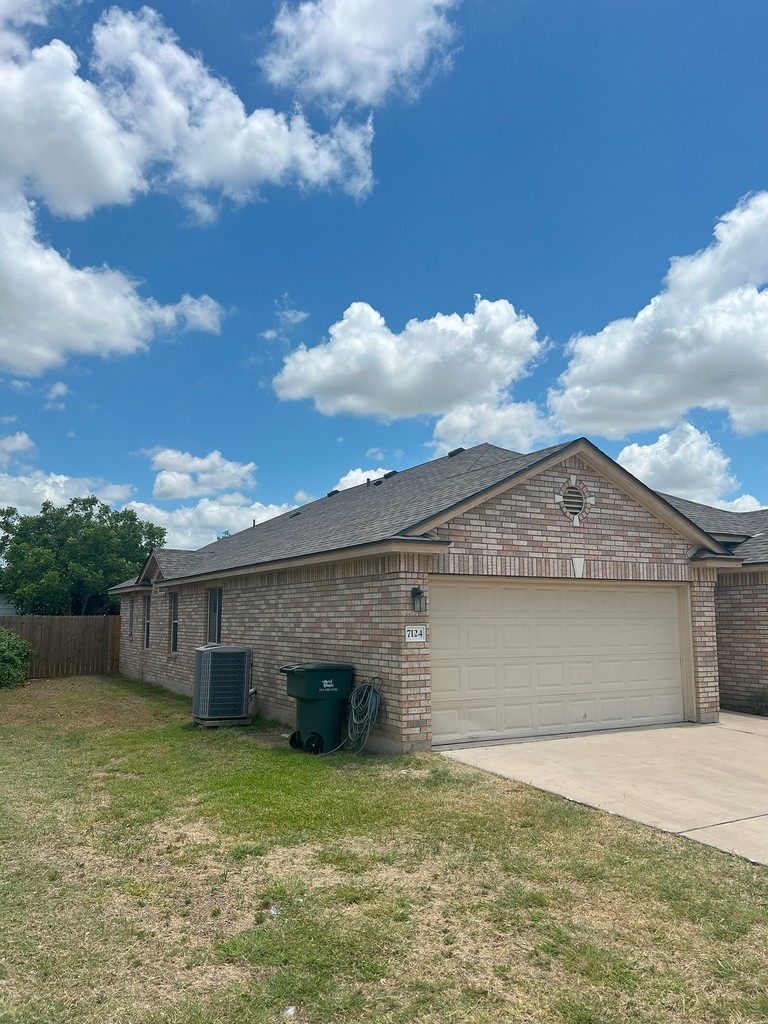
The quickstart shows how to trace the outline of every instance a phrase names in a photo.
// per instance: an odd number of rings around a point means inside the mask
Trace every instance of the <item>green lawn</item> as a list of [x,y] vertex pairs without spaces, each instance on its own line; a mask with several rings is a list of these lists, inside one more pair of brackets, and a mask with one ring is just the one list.
[[195,730],[188,700],[119,677],[37,681],[0,696],[0,1024],[258,1024],[289,1019],[317,1024],[421,1024],[683,1022],[756,1022],[768,1019],[768,869],[432,756],[313,758],[290,751],[280,729]]

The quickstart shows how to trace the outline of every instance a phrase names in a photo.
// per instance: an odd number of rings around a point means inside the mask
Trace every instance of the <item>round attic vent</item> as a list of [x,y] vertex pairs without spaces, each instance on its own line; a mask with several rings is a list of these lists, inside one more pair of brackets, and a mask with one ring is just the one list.
[[578,516],[583,513],[585,506],[585,498],[580,488],[573,486],[569,486],[564,491],[562,497],[565,510],[572,516]]

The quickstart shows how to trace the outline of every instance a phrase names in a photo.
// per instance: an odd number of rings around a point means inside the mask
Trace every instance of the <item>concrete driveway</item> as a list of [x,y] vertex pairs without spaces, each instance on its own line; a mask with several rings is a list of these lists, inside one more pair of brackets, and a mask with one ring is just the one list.
[[761,864],[768,864],[768,719],[722,711],[720,723],[708,725],[685,724],[614,731],[444,750],[445,756],[621,816],[719,848]]

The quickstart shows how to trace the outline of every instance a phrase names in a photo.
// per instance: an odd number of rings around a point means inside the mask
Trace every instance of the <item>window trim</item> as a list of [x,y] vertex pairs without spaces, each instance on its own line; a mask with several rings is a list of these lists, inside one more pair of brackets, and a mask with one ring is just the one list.
[[222,617],[222,596],[223,588],[210,588],[207,592],[208,596],[206,629],[207,643],[221,644]]
[[143,646],[146,651],[150,648],[151,607],[151,596],[146,594],[143,598],[143,614],[144,618],[143,627]]
[[169,644],[171,653],[176,653],[178,650],[179,609],[179,595],[178,591],[172,591],[169,596]]

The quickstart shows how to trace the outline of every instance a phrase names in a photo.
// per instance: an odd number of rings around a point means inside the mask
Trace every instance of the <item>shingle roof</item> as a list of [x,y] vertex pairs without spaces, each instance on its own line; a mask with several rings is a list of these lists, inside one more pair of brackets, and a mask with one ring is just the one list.
[[665,500],[706,532],[720,536],[729,535],[735,538],[748,538],[735,544],[731,549],[732,553],[746,563],[759,563],[768,561],[768,508],[742,512],[714,508],[682,498],[660,493]]
[[[403,537],[419,537],[423,524],[498,485],[577,443],[571,441],[528,454],[510,451],[485,443],[355,487],[340,491],[194,551],[161,548],[153,553],[165,580],[194,577],[339,550]],[[666,494],[658,495],[704,532],[752,537],[733,552],[749,561],[768,561],[768,509],[746,514],[715,509]],[[135,579],[113,589],[135,585]]]
[[344,490],[215,542],[195,552],[175,552],[186,557],[160,561],[163,576],[169,580],[172,565],[178,577],[205,574],[373,543],[403,536],[431,518],[521,472],[568,446],[569,442],[526,455],[485,444],[411,468],[379,480]]

